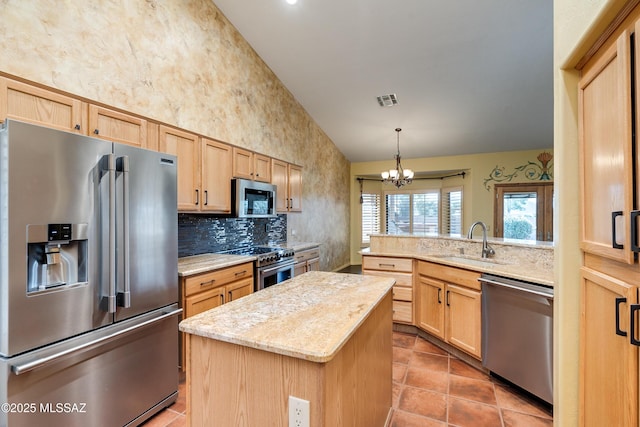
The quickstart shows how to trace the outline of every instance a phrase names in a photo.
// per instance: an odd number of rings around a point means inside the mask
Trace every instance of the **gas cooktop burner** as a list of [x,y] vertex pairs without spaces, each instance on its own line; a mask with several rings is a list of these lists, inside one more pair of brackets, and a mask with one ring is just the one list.
[[238,255],[256,256],[256,267],[262,267],[281,262],[292,260],[294,255],[294,251],[286,248],[262,246],[257,246],[253,247],[244,247],[226,251],[223,253]]

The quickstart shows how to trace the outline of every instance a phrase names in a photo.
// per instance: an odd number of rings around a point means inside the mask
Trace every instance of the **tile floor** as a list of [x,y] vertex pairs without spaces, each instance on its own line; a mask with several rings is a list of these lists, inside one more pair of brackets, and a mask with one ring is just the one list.
[[[541,427],[553,425],[552,416],[548,407],[525,395],[498,380],[488,376],[436,346],[421,338],[409,334],[394,332],[393,339],[393,403],[394,412],[391,427],[468,427]],[[177,427],[186,426],[186,406],[184,376],[180,378],[178,401],[146,422],[144,427]]]

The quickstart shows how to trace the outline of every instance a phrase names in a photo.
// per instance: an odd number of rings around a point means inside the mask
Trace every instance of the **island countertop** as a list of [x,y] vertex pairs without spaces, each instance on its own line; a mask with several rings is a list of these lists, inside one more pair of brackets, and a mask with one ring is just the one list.
[[323,363],[331,360],[365,320],[369,314],[391,289],[395,282],[392,278],[312,271],[182,321],[179,327],[182,332],[315,362]]

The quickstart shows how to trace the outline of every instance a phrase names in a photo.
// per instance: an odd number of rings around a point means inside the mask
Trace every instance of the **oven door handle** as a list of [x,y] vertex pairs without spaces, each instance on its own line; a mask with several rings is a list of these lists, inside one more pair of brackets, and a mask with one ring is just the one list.
[[260,274],[266,274],[283,269],[284,268],[293,267],[294,263],[294,261],[293,261],[281,264],[268,268],[261,268],[260,270]]

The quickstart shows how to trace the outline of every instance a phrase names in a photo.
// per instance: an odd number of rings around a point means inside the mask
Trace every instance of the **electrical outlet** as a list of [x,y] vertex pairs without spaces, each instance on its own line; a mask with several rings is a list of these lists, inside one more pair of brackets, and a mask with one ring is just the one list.
[[289,396],[289,427],[310,427],[310,402],[307,400],[301,399],[293,396]]

